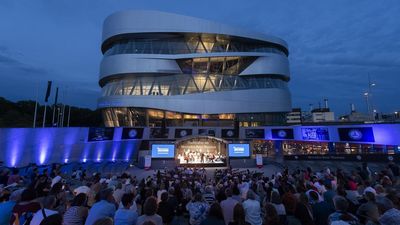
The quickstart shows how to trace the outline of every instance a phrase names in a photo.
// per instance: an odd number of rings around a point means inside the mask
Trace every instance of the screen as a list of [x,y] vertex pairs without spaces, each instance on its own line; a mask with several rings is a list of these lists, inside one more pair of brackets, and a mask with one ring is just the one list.
[[374,142],[374,136],[372,127],[351,127],[347,128],[338,128],[339,136],[341,141],[361,142]]
[[229,156],[232,157],[249,157],[250,155],[250,149],[249,144],[229,144],[228,148],[229,152]]
[[168,138],[169,129],[167,128],[151,128],[150,131],[150,138]]
[[215,136],[215,129],[199,129],[198,131],[198,135],[213,136]]
[[238,134],[235,129],[223,129],[222,128],[221,133],[222,138],[238,138]]
[[246,128],[245,133],[246,138],[265,138],[265,134],[264,129],[247,129]]
[[303,128],[301,129],[302,133],[302,139],[305,140],[329,140],[329,132],[327,128]]
[[271,130],[272,134],[272,138],[277,139],[294,139],[293,130],[294,129],[273,129]]
[[143,135],[143,128],[123,128],[122,136],[121,139],[141,139]]
[[88,142],[99,141],[106,141],[113,140],[114,132],[114,128],[99,128],[91,127],[90,129],[89,127]]
[[192,129],[175,129],[175,138],[180,138],[192,135]]
[[174,156],[175,146],[172,144],[154,144],[152,145],[151,154],[152,158],[174,158]]

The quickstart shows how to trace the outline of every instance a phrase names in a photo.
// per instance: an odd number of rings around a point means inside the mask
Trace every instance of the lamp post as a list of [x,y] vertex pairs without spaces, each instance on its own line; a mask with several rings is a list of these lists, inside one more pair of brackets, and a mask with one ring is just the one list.
[[368,117],[372,116],[371,115],[371,110],[369,96],[370,96],[369,92],[364,92],[364,94],[363,94],[366,99],[367,113]]
[[372,118],[375,122],[375,113],[376,109],[374,107],[372,99],[372,87],[375,87],[376,85],[375,83],[371,82],[370,74],[368,74],[368,99],[367,97],[369,104],[369,110],[371,110],[367,112],[371,113],[368,115],[372,116]]

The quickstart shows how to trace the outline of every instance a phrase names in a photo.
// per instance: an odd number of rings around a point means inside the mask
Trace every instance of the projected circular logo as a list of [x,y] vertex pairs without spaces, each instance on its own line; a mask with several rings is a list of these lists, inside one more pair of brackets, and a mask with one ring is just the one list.
[[228,130],[230,131],[227,131],[227,136],[230,137],[234,136],[234,132],[232,130]]
[[136,129],[133,129],[129,131],[128,136],[131,138],[135,138],[137,136],[137,132]]
[[283,138],[284,138],[288,135],[287,134],[285,130],[279,130],[278,133],[278,137]]
[[363,135],[361,131],[357,129],[353,129],[349,131],[348,134],[349,137],[354,140],[358,140],[362,139]]
[[187,131],[185,130],[181,130],[180,132],[180,136],[183,137],[187,136]]

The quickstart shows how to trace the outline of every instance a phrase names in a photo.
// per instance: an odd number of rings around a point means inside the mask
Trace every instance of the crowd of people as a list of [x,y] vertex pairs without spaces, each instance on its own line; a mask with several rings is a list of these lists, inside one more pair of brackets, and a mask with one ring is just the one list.
[[62,174],[61,165],[55,164],[50,168],[42,170],[35,165],[30,166],[23,174],[17,169],[3,168],[0,173],[0,225],[12,224],[53,225],[136,225],[161,225],[165,224],[218,225],[400,225],[400,170],[398,165],[391,163],[381,171],[371,171],[365,163],[351,171],[339,169],[332,171],[328,168],[314,172],[311,168],[300,168],[290,171],[286,168],[269,177],[263,173],[247,170],[227,169],[217,170],[213,173],[204,169],[178,168],[157,171],[154,175],[139,179],[132,174],[124,173],[116,175],[87,174],[83,168],[77,168],[70,174]]

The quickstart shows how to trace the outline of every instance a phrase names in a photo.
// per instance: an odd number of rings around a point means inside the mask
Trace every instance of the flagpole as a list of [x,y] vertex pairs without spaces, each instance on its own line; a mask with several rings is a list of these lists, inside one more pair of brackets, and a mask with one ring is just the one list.
[[48,99],[51,93],[51,89],[52,81],[48,81],[48,83],[45,97],[45,101],[44,105],[45,107],[44,111],[43,122],[42,127],[45,127],[46,120],[46,116],[47,106]]
[[34,115],[33,128],[37,127],[36,126],[37,114],[38,98],[38,84],[36,84],[36,90],[35,105]]
[[69,105],[68,108],[68,114],[67,123],[67,127],[71,126],[70,125],[70,119],[71,105]]
[[45,103],[44,106],[45,107],[44,111],[43,122],[42,127],[44,128],[45,127],[46,115],[47,107],[47,103]]

